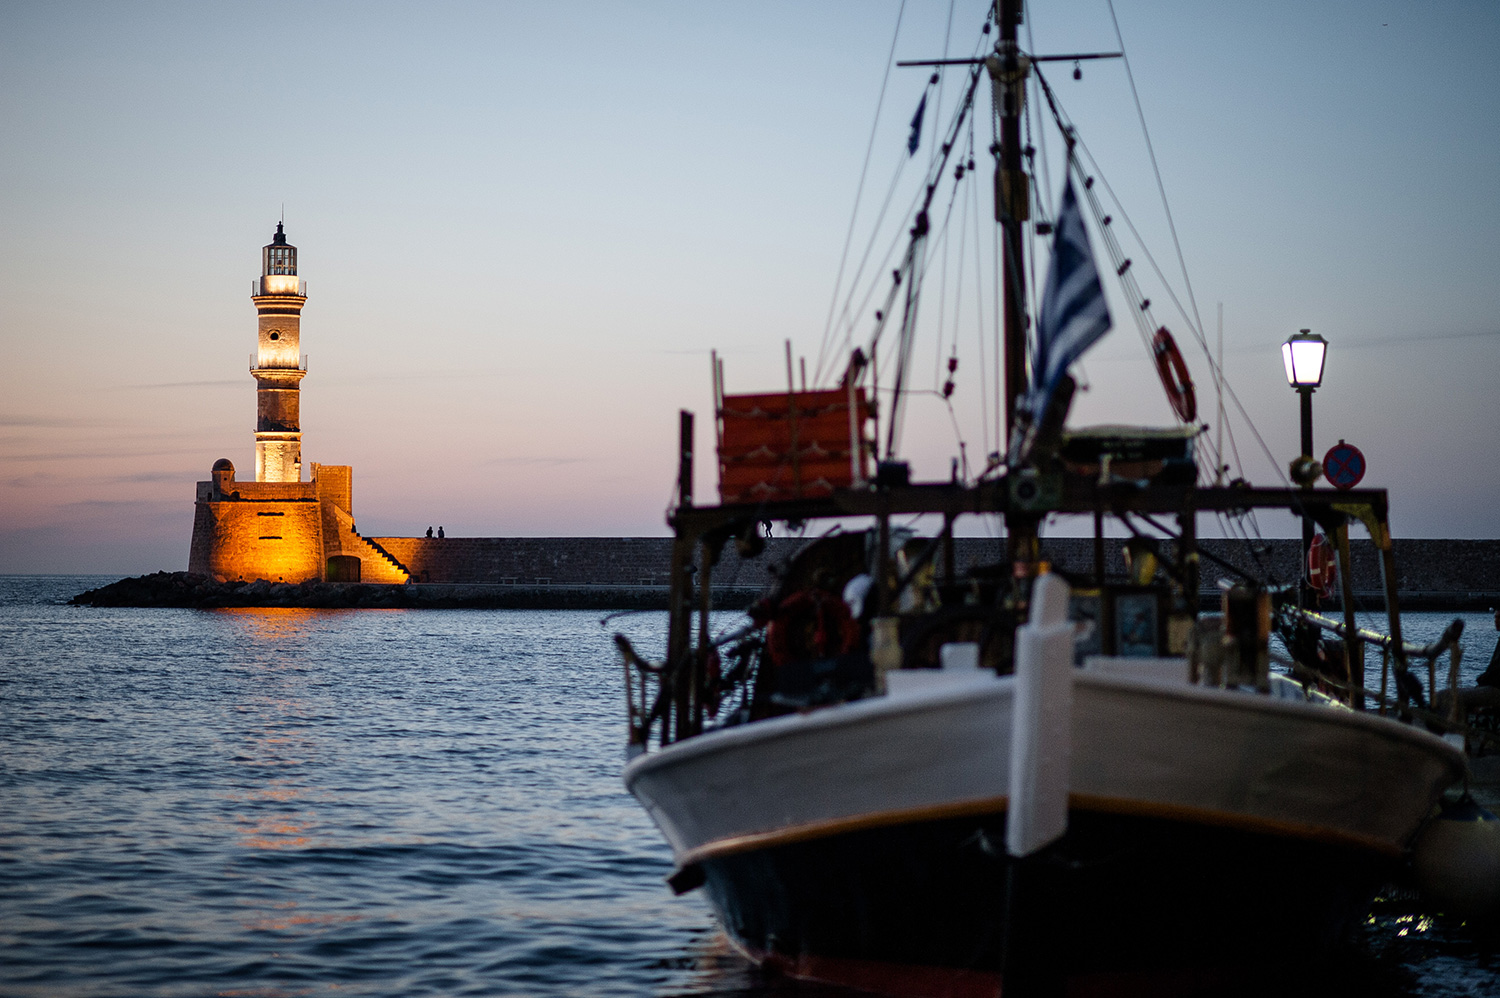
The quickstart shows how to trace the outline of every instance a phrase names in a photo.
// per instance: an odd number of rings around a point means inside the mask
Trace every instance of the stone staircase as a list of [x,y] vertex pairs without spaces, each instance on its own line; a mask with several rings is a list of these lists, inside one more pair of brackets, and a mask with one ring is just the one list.
[[356,533],[355,535],[368,548],[369,554],[361,553],[361,581],[366,583],[403,584],[411,580],[412,574],[405,566],[374,540]]

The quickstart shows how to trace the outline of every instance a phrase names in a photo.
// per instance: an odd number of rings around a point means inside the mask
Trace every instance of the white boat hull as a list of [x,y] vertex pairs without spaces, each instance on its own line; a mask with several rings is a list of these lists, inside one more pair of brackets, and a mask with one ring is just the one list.
[[[806,975],[858,983],[865,978],[826,970],[865,964],[940,967],[957,973],[997,972],[1005,909],[1004,819],[1007,805],[1013,678],[985,676],[707,733],[631,761],[625,782],[660,827],[689,883],[700,870],[729,933],[752,955]],[[1445,787],[1463,775],[1463,756],[1435,736],[1371,715],[1237,692],[1079,672],[1074,691],[1069,833],[1056,849],[1047,912],[1033,913],[1031,929],[1087,911],[1107,939],[1073,939],[1104,966],[1123,954],[1148,960],[1149,938],[1128,931],[1146,893],[1160,894],[1146,906],[1159,921],[1211,897],[1234,909],[1198,947],[1182,940],[1207,913],[1183,911],[1173,950],[1223,955],[1215,939],[1228,932],[1233,951],[1257,946],[1248,919],[1264,916],[1262,897],[1288,907],[1275,933],[1300,920],[1302,934],[1336,935],[1353,918],[1410,842]]]

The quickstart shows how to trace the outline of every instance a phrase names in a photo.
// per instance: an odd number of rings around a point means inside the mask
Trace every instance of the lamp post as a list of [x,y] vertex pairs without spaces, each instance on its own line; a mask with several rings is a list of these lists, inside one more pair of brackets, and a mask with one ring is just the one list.
[[[1308,460],[1312,459],[1313,440],[1312,431],[1312,395],[1321,383],[1327,346],[1325,339],[1306,328],[1289,337],[1281,347],[1286,376],[1290,386],[1296,390],[1300,397],[1301,456]],[[1306,579],[1306,567],[1312,542],[1313,525],[1309,516],[1303,512],[1303,578]],[[1309,476],[1303,482],[1304,487],[1310,488],[1316,476]],[[1307,588],[1305,581],[1301,590],[1306,594]]]

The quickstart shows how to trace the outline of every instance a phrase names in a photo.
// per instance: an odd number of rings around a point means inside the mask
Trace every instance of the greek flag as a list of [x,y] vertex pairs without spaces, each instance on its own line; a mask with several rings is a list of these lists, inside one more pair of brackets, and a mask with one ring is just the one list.
[[1055,231],[1050,268],[1040,307],[1035,355],[1033,359],[1034,411],[1040,415],[1058,382],[1069,366],[1110,329],[1112,324],[1073,186],[1070,178],[1065,187]]

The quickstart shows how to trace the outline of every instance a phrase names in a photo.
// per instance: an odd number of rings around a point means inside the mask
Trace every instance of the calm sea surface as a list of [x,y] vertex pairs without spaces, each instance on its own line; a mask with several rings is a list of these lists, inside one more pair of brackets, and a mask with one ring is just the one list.
[[[610,632],[621,629],[646,650],[663,646],[664,614],[636,614],[601,625],[598,612],[460,611],[138,610],[67,607],[66,599],[109,578],[0,577],[0,996],[601,995],[850,995],[764,979],[729,951],[700,893],[674,899],[664,884],[670,852],[620,783],[624,709]],[[1393,995],[1500,994],[1500,981],[1461,928],[1391,912],[1373,920],[1367,940]],[[1474,675],[1488,662],[1496,637],[1487,615],[1469,615],[1464,672]],[[1410,617],[1413,641],[1434,638],[1451,615]]]

